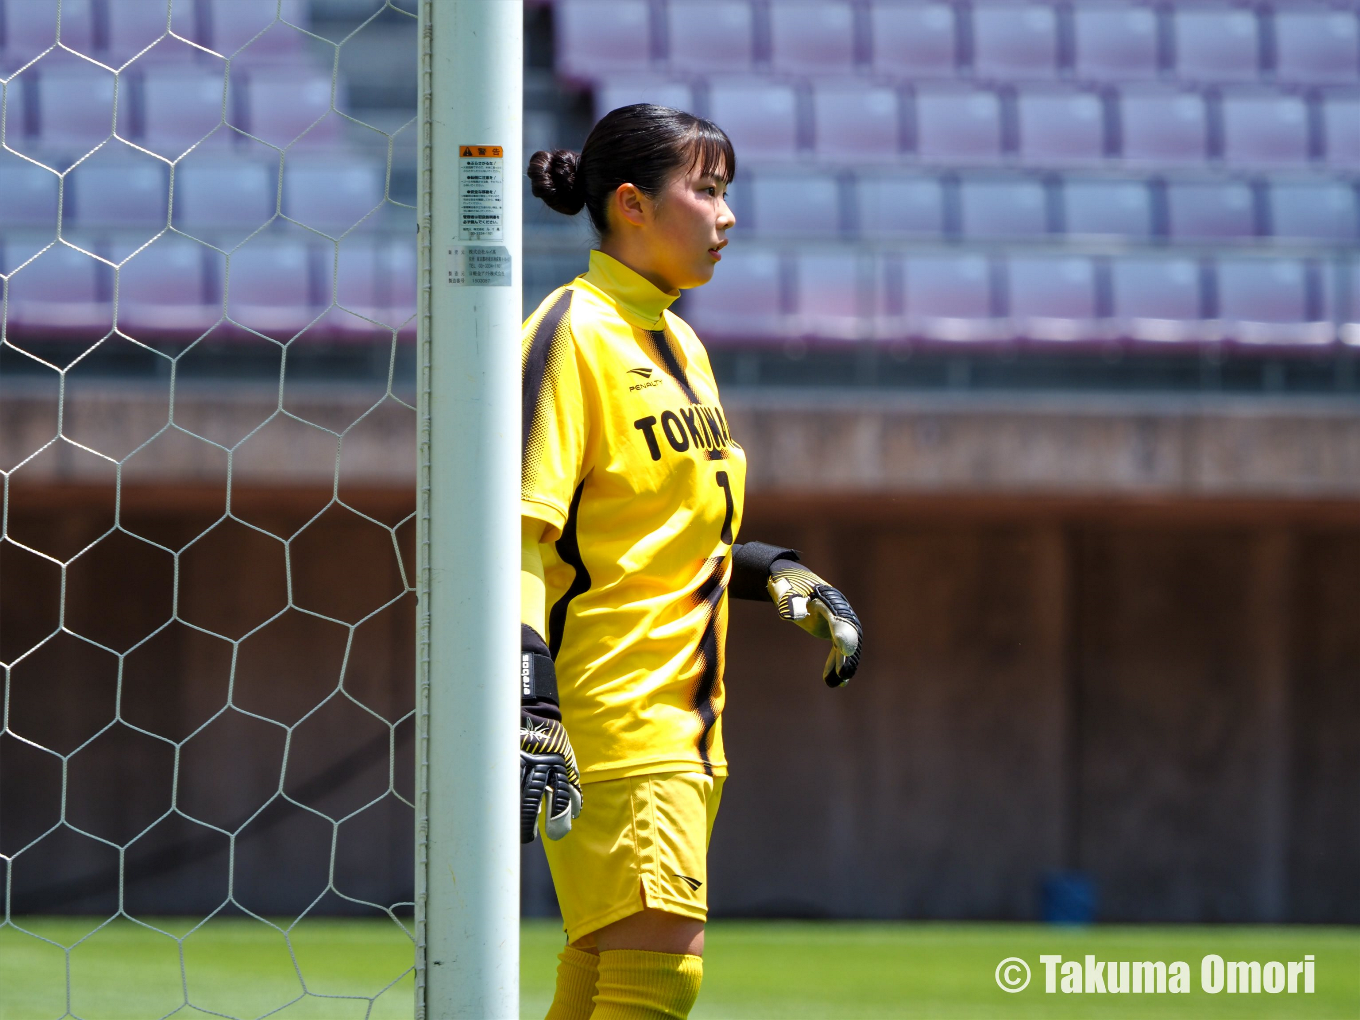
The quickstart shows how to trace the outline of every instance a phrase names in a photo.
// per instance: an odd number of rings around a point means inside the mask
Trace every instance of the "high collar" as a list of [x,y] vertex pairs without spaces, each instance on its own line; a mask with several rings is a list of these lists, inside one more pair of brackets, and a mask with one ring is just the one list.
[[591,250],[589,258],[589,268],[582,278],[614,302],[625,319],[647,329],[662,329],[663,312],[679,297],[679,293],[667,294],[630,268],[599,250]]

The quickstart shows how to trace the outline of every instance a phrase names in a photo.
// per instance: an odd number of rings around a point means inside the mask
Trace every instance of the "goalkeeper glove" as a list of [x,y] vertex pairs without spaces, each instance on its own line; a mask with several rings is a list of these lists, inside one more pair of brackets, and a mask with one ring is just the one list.
[[573,750],[561,721],[553,660],[541,636],[529,626],[522,624],[521,685],[521,843],[529,843],[537,838],[537,816],[546,798],[546,831],[548,838],[558,841],[570,831],[573,819],[579,816],[583,801],[580,779]]
[[831,641],[832,649],[823,668],[823,679],[829,687],[841,687],[853,677],[858,667],[862,645],[862,626],[857,616],[842,593],[815,574],[790,559],[778,559],[771,565],[767,588],[781,618],[794,622],[814,636]]

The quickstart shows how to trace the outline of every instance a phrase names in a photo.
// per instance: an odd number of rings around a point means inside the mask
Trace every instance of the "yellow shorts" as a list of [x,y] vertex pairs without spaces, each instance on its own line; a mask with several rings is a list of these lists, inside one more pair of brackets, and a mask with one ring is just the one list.
[[582,813],[573,823],[571,832],[559,841],[543,840],[569,943],[647,907],[706,921],[707,914],[706,853],[724,781],[695,771],[640,775],[586,784]]

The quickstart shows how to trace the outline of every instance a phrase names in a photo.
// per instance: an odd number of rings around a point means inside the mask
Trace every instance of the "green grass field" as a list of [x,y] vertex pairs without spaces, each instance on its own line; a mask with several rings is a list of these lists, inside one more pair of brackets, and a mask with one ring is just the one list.
[[[699,1018],[1080,1018],[1360,1018],[1360,928],[1099,926],[1081,929],[991,923],[718,922],[709,927],[703,992],[692,1016]],[[320,1018],[411,1017],[410,943],[392,924],[364,921],[308,921],[284,935],[256,921],[213,921],[183,941],[183,964],[174,936],[183,936],[194,924],[174,919],[153,919],[164,934],[124,921],[92,932],[98,922],[73,918],[24,918],[19,924],[70,951],[71,1012],[85,1018],[204,1017],[207,1011],[241,1017]],[[1072,960],[1093,952],[1100,960],[1186,960],[1191,968],[1191,993],[1175,995],[1046,994],[1039,955],[1055,953]],[[6,926],[0,929],[0,1020],[62,1017],[66,1012],[66,952],[55,946]],[[1312,994],[1212,995],[1200,990],[1200,959],[1211,952],[1230,960],[1287,961],[1315,955],[1316,991]],[[522,939],[522,1016],[542,1017],[551,996],[561,929],[549,922],[525,922]],[[994,975],[998,962],[1013,955],[1027,961],[1034,975],[1027,989],[1011,995],[998,989]]]

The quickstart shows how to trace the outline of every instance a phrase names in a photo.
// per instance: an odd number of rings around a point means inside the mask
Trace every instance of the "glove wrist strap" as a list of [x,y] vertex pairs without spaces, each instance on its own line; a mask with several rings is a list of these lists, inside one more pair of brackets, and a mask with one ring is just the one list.
[[772,564],[781,559],[798,561],[799,555],[795,550],[759,542],[746,542],[734,546],[732,575],[728,590],[731,597],[759,601],[771,601],[766,587]]
[[554,665],[552,659],[546,654],[535,651],[521,651],[521,696],[523,700],[536,699],[547,700],[556,705],[559,701]]

